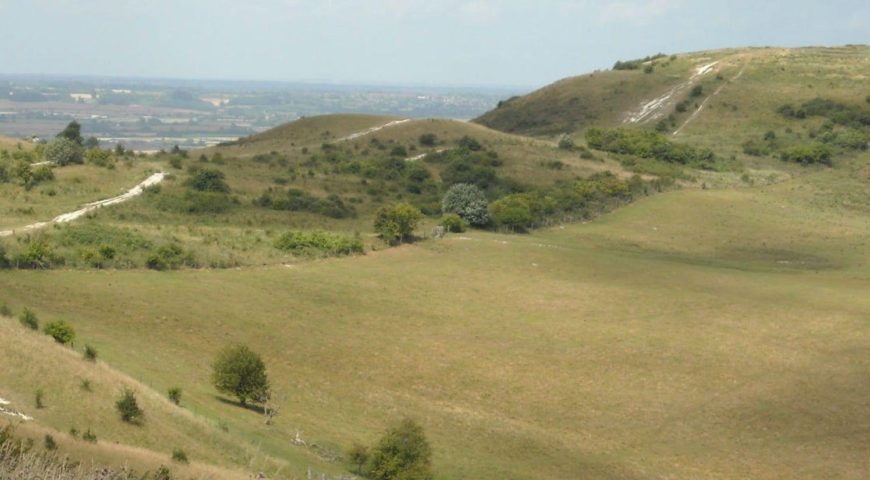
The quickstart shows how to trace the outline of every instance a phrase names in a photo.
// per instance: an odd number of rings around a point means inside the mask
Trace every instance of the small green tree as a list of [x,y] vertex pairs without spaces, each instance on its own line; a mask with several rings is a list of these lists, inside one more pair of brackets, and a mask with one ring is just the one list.
[[530,226],[533,221],[533,217],[531,207],[526,199],[518,195],[510,195],[496,201],[490,206],[490,211],[494,220],[501,226],[506,227],[513,231],[524,231]]
[[429,480],[433,478],[431,467],[431,448],[424,435],[422,427],[411,419],[404,419],[397,425],[389,429],[383,436],[374,448],[371,457],[369,478],[376,480]]
[[374,229],[383,239],[389,243],[403,242],[409,239],[414,230],[417,226],[423,215],[419,209],[407,203],[401,203],[388,207],[383,207],[377,212],[374,224]]
[[191,177],[187,180],[186,185],[195,190],[210,192],[227,193],[231,190],[225,180],[225,174],[219,170],[213,169],[199,169],[193,173]]
[[259,355],[244,345],[236,344],[227,346],[219,352],[213,364],[212,382],[219,392],[236,396],[244,407],[249,399],[260,402],[268,398],[269,384],[264,363]]
[[440,226],[444,228],[445,231],[453,233],[460,233],[465,231],[466,225],[465,221],[458,215],[454,213],[449,213],[444,215],[443,215],[439,223]]
[[62,320],[59,320],[48,324],[44,327],[44,333],[52,337],[57,342],[63,344],[69,344],[75,339],[75,332],[71,325]]
[[420,145],[425,146],[432,146],[436,145],[437,141],[437,136],[433,133],[425,133],[419,136],[419,141]]
[[172,387],[168,389],[168,397],[171,402],[176,405],[179,405],[182,395],[182,389],[179,387]]
[[471,225],[479,226],[486,225],[489,221],[488,203],[485,195],[481,189],[475,185],[466,183],[458,183],[449,188],[442,199],[442,213],[455,213],[461,217]]
[[359,443],[355,443],[348,451],[348,458],[351,463],[357,467],[357,474],[362,475],[362,469],[368,461],[370,455],[368,447]]
[[97,356],[97,350],[93,347],[90,345],[85,345],[83,353],[84,359],[95,363]]
[[125,389],[120,399],[117,400],[115,405],[123,421],[125,422],[137,424],[141,423],[144,417],[144,413],[139,406],[133,391],[129,389]]
[[58,137],[47,145],[44,151],[44,155],[47,160],[57,165],[62,166],[73,164],[80,164],[84,162],[83,151],[81,145],[65,137]]
[[61,138],[69,140],[75,143],[80,146],[83,144],[84,140],[81,134],[81,125],[77,121],[73,120],[64,128],[64,130],[58,133],[57,138]]

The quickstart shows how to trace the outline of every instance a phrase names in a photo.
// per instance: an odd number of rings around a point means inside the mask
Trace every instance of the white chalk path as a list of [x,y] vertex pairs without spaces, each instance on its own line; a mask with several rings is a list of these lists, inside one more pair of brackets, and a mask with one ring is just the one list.
[[125,193],[114,197],[86,204],[81,208],[75,211],[66,213],[59,215],[50,221],[35,223],[14,229],[0,230],[0,237],[12,236],[18,233],[23,233],[37,230],[52,224],[67,223],[75,220],[96,209],[125,202],[143,193],[145,188],[158,184],[163,181],[166,175],[165,172],[159,172],[152,175]]
[[695,73],[686,81],[672,88],[662,95],[642,104],[638,111],[629,113],[628,117],[624,119],[623,123],[638,123],[650,119],[655,119],[664,116],[662,109],[674,96],[690,87],[699,77],[711,72],[718,63],[718,61],[697,67]]
[[428,156],[428,155],[441,153],[448,150],[448,148],[442,148],[436,150],[432,152],[425,152],[411,157],[405,158],[406,163],[407,162],[412,162],[420,160]]
[[337,139],[336,142],[341,142],[353,140],[370,134],[388,128],[411,121],[411,119],[403,119],[401,120],[391,121],[386,124],[369,128],[365,130],[351,134],[347,136]]
[[11,409],[5,408],[12,403],[0,397],[0,414],[20,418],[25,421],[30,421],[34,418],[29,416]]
[[678,129],[674,131],[672,135],[676,136],[692,121],[698,116],[709,100],[716,96],[723,90],[725,86],[739,79],[747,68],[748,61],[735,76],[730,81],[719,86],[713,93],[703,100],[699,106],[683,123]]

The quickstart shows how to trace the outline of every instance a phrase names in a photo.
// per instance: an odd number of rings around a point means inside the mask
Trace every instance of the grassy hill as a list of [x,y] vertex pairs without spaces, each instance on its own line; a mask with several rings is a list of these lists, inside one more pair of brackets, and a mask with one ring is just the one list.
[[[540,136],[550,136],[581,131],[590,126],[640,125],[650,127],[674,113],[674,125],[668,124],[668,134],[680,127],[700,104],[721,88],[704,106],[704,110],[681,133],[688,138],[705,137],[712,143],[717,137],[738,135],[747,136],[759,129],[783,126],[787,123],[776,115],[776,108],[785,103],[798,103],[820,96],[848,103],[863,103],[867,95],[866,79],[870,72],[870,46],[847,46],[834,48],[757,48],[717,50],[667,56],[642,63],[637,69],[601,71],[564,79],[524,96],[503,102],[500,107],[481,116],[475,122],[501,131]],[[643,106],[661,98],[638,122],[631,122],[631,118],[640,116]],[[676,104],[689,100],[685,112],[675,112]],[[703,91],[697,96],[691,96],[691,88],[700,85]]]
[[[421,424],[433,447],[435,478],[586,478],[859,479],[868,471],[868,314],[870,310],[870,166],[866,119],[870,48],[847,47],[832,49],[739,49],[665,56],[630,64],[637,67],[568,79],[504,105],[473,123],[351,115],[306,118],[254,136],[200,151],[113,157],[108,163],[53,168],[54,177],[29,189],[16,179],[0,184],[0,201],[14,223],[36,221],[93,197],[115,194],[153,172],[167,171],[166,181],[125,203],[98,210],[78,221],[0,240],[9,259],[49,251],[47,269],[0,269],[0,300],[16,314],[30,307],[44,323],[63,319],[78,331],[75,352],[5,316],[0,322],[0,396],[34,419],[17,428],[39,444],[47,432],[75,459],[151,470],[164,463],[186,477],[242,478],[262,470],[270,478],[348,478],[353,470],[345,453],[355,442],[370,445],[395,421],[409,415]],[[541,219],[523,235],[509,234],[502,224],[431,239],[443,192],[460,178],[480,185],[489,201],[518,209],[531,204]],[[219,349],[242,341],[264,356],[279,416],[266,426],[262,414],[217,394],[210,381],[210,363]],[[366,255],[325,259],[298,258],[274,247],[275,240],[289,229],[321,229],[357,237],[366,245]],[[402,201],[426,212],[415,243],[389,248],[373,234],[372,221],[378,208]],[[140,428],[121,423],[112,407],[123,387],[134,388],[147,413]],[[192,185],[204,171],[226,183],[226,190],[197,190]],[[147,269],[154,255],[174,255],[178,269]],[[94,429],[96,445],[70,438],[69,427]],[[177,385],[185,391],[180,407],[164,399],[166,390]],[[84,343],[100,352],[96,365],[80,358]],[[595,193],[609,188],[627,195],[612,203]],[[190,466],[171,462],[174,448],[186,451]],[[589,201],[576,211],[563,208],[582,193]],[[32,406],[37,389],[45,391],[45,409]]]

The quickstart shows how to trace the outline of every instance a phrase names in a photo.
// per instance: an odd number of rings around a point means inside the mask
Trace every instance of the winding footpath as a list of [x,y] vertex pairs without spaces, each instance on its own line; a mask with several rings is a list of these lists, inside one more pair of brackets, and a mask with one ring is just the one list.
[[337,139],[336,142],[343,142],[353,140],[370,134],[381,130],[387,128],[401,124],[411,121],[411,119],[403,119],[389,122],[386,124],[369,128],[365,130],[351,134],[347,136]]
[[123,194],[110,198],[86,204],[81,208],[77,210],[59,215],[50,221],[35,223],[14,229],[0,230],[0,237],[5,237],[14,235],[17,233],[24,233],[40,229],[52,224],[56,224],[72,222],[90,212],[100,208],[125,202],[143,193],[145,188],[161,183],[164,179],[167,173],[161,171],[150,176],[140,183]]

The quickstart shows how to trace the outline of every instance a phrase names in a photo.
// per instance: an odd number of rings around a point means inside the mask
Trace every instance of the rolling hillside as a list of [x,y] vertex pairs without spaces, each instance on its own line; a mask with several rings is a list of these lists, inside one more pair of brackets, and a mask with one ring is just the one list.
[[[356,478],[347,450],[356,444],[372,445],[396,421],[409,416],[421,424],[433,450],[435,479],[860,479],[869,471],[870,296],[870,90],[870,47],[827,49],[737,49],[663,56],[619,70],[574,77],[508,102],[472,123],[359,115],[313,116],[206,150],[111,156],[105,163],[52,167],[53,176],[33,185],[11,175],[0,186],[0,228],[40,221],[87,202],[118,194],[157,171],[166,179],[126,202],[91,212],[71,223],[14,233],[0,240],[0,304],[10,309],[0,321],[0,397],[31,420],[2,413],[42,451],[46,433],[57,441],[60,453],[89,465],[130,465],[142,472],[168,464],[180,478]],[[279,415],[268,426],[258,408],[245,408],[215,391],[210,376],[212,361],[222,346],[241,341],[263,356]],[[443,194],[453,183],[477,184],[489,205],[540,215],[517,235],[502,222],[433,239]],[[331,258],[292,255],[275,244],[289,230],[323,230],[360,241],[365,254]],[[414,242],[391,247],[372,231],[377,210],[404,201],[425,213]],[[73,348],[62,346],[13,318],[28,308],[37,314],[41,325],[64,319],[78,332]],[[113,404],[125,387],[135,389],[147,416],[140,427],[121,422]],[[15,173],[29,156],[6,152],[0,165]],[[180,406],[165,399],[170,387],[183,388]],[[81,358],[84,344],[100,352],[96,363]],[[190,465],[170,459],[177,448],[186,451]],[[98,442],[83,442],[79,433],[90,427]],[[43,408],[35,408],[36,391],[43,392]]]
[[[501,131],[538,136],[550,136],[581,131],[590,126],[633,126],[650,127],[674,114],[674,124],[668,123],[667,134],[680,129],[680,134],[689,138],[728,135],[746,136],[760,128],[769,129],[786,123],[776,115],[776,109],[784,103],[798,103],[820,96],[848,103],[863,103],[868,93],[866,83],[870,73],[870,46],[847,46],[835,48],[805,48],[795,49],[761,48],[716,50],[668,56],[642,63],[637,69],[602,71],[564,79],[527,95],[505,101],[500,107],[481,116],[475,122]],[[682,127],[695,110],[695,104],[703,105],[703,110],[688,126]],[[675,112],[676,104],[689,99],[686,112]],[[691,96],[691,89],[700,85],[703,91],[698,96]]]

